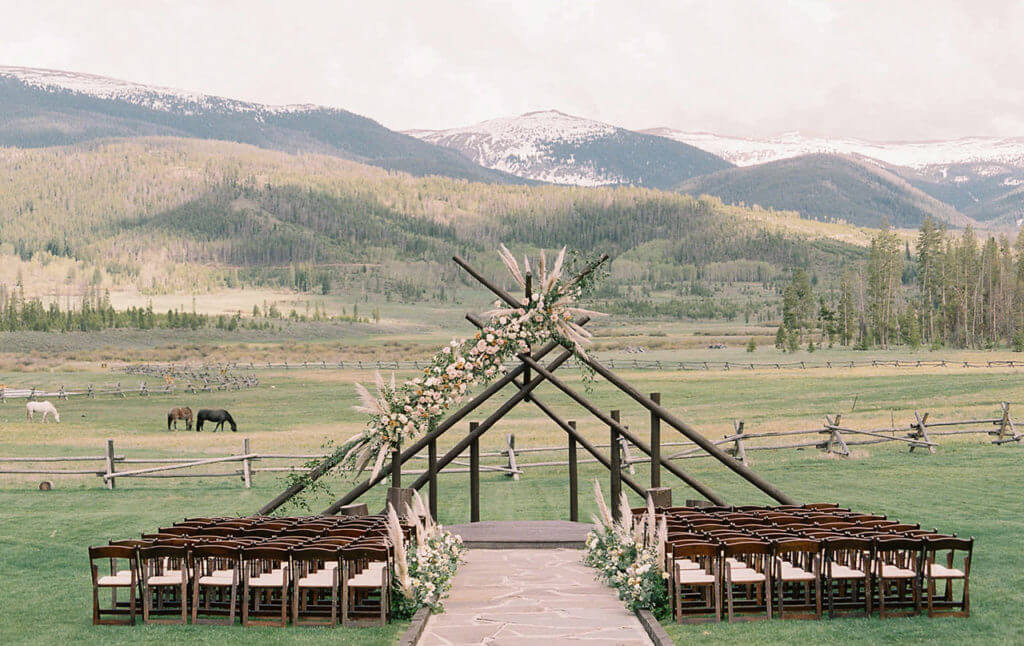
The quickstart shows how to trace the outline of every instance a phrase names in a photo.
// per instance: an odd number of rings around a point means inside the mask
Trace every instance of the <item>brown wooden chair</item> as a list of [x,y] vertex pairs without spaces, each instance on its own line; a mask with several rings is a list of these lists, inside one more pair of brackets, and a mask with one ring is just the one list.
[[[138,564],[135,546],[109,545],[98,547],[89,547],[89,554],[93,591],[93,625],[134,625],[137,612],[138,572]],[[107,609],[100,606],[99,592],[102,587],[111,591],[111,605]],[[118,603],[116,590],[127,588],[129,597],[127,606]],[[110,573],[100,576],[96,560],[106,560]],[[126,619],[104,618],[105,615],[120,617],[127,615]]]
[[188,622],[188,585],[189,581],[188,550],[187,545],[174,545],[160,544],[138,548],[139,569],[143,587],[143,606],[144,622],[151,623],[184,624]]
[[[822,611],[820,568],[820,558],[821,546],[818,541],[804,538],[783,538],[772,543],[772,580],[775,584],[776,616],[780,619],[821,619]],[[786,610],[787,601],[790,609]]]
[[[726,597],[726,605],[728,622],[767,619],[772,618],[770,561],[772,546],[766,542],[748,539],[744,541],[725,542],[722,554],[724,559],[722,583]],[[742,586],[746,593],[737,601],[736,586]]]
[[873,585],[874,542],[868,538],[846,537],[836,537],[824,539],[822,576],[830,618],[841,614],[845,615],[870,616],[872,609]]
[[[952,538],[924,538],[925,563],[923,568],[929,617],[944,616],[953,616],[968,617],[970,613],[969,580],[974,539]],[[956,601],[953,594],[953,583],[956,579],[962,581],[962,590],[960,602]],[[946,584],[942,597],[936,598],[935,593],[936,583],[942,581]],[[963,564],[961,568],[954,567],[955,556],[958,551],[963,553]],[[944,559],[946,564],[939,563]]]
[[236,543],[222,544],[194,545],[191,551],[192,565],[192,624],[234,625],[235,620],[240,582],[240,545]]
[[242,601],[242,625],[286,626],[288,621],[290,577],[290,552],[288,547],[277,547],[255,546],[242,549],[242,558],[244,566]]
[[385,543],[366,540],[341,549],[342,576],[342,623],[359,622],[375,616],[382,627],[387,624],[390,606],[391,557],[389,548]]
[[671,592],[676,622],[682,623],[720,622],[722,601],[720,576],[721,572],[720,546],[715,543],[699,542],[673,544],[671,548]]
[[[291,550],[292,577],[292,620],[295,625],[308,625],[333,626],[338,623],[339,596],[343,598],[340,583],[339,553],[336,549],[305,547]],[[325,605],[329,598],[329,610]],[[334,567],[327,567],[333,563]]]
[[877,537],[875,541],[875,558],[874,577],[877,587],[879,617],[884,618],[895,616],[912,616],[921,614],[921,573],[923,540],[901,537],[889,538]]

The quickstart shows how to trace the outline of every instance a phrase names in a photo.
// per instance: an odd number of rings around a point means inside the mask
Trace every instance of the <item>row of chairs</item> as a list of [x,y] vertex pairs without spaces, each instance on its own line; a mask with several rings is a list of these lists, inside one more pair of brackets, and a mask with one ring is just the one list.
[[[757,507],[670,508],[658,511],[665,516],[668,532],[665,554],[674,614],[677,621],[706,621],[784,618],[822,618],[823,600],[831,618],[840,614],[870,615],[876,607],[881,617],[921,614],[925,596],[929,616],[969,615],[969,578],[973,541],[873,514],[861,514],[828,503],[803,506]],[[962,588],[960,599],[956,601],[952,584],[959,581]],[[953,567],[956,555],[963,555],[963,566]],[[941,594],[935,593],[939,585],[945,586]]]
[[[94,624],[134,624],[141,600],[143,620],[148,623],[187,623],[191,614],[192,623],[234,624],[237,617],[243,625],[301,625],[329,625],[372,622],[382,625],[388,622],[393,554],[383,516],[327,518],[230,518],[189,519],[138,539],[112,540],[109,545],[89,548],[93,585]],[[110,590],[110,606],[100,607],[100,590]],[[100,575],[98,562],[106,561],[110,574]],[[403,526],[406,540],[412,528]]]

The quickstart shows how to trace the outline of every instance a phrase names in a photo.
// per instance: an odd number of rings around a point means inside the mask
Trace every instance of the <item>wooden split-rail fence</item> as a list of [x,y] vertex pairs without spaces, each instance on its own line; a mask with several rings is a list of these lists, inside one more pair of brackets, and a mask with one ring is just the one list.
[[[866,367],[921,368],[1024,368],[1024,360],[998,360],[976,361],[945,359],[876,359],[766,362],[720,361],[692,361],[626,358],[608,359],[601,362],[610,369],[636,370],[695,371],[789,370],[857,368]],[[160,375],[186,370],[196,373],[212,374],[226,370],[250,370],[332,369],[353,370],[421,370],[430,364],[428,360],[344,360],[330,361],[235,362],[202,364],[197,366],[169,364],[135,364],[121,368],[126,373]],[[579,367],[572,358],[563,365],[570,368]],[[506,366],[513,366],[515,362],[508,362]]]
[[30,401],[51,398],[66,400],[72,397],[85,397],[91,399],[101,396],[109,396],[126,398],[130,395],[144,396],[155,395],[172,395],[178,392],[194,393],[241,390],[259,386],[259,380],[255,376],[233,377],[223,379],[187,381],[168,380],[159,385],[151,387],[145,381],[137,386],[124,386],[120,383],[69,387],[62,385],[55,387],[41,387],[37,386],[17,388],[13,388],[0,384],[0,403],[5,403],[9,400],[23,399]]
[[[101,455],[31,457],[0,457],[0,475],[99,476],[107,488],[114,489],[118,478],[236,478],[247,488],[251,487],[256,473],[281,473],[309,471],[309,461],[326,457],[326,453],[259,453],[252,451],[249,438],[243,438],[239,453],[197,458],[176,457],[128,457],[115,451],[113,440],[107,440]],[[990,418],[932,421],[928,413],[914,412],[914,420],[904,427],[857,429],[843,423],[841,415],[828,415],[819,428],[749,433],[743,420],[734,421],[734,432],[712,442],[746,465],[748,452],[757,451],[816,448],[831,454],[850,456],[851,447],[894,442],[906,444],[911,452],[920,449],[934,453],[941,436],[981,434],[991,437],[992,444],[1021,443],[1024,433],[1017,429],[1011,415],[1009,403],[1003,402],[1000,415]],[[469,473],[478,488],[480,472],[501,473],[516,481],[530,468],[569,466],[571,491],[578,491],[577,465],[600,462],[595,458],[580,458],[574,437],[561,446],[517,447],[514,434],[505,436],[505,448],[481,452],[478,441],[473,443],[452,464],[457,468],[445,468],[443,473]],[[626,437],[613,433],[614,443],[595,443],[588,448],[608,450],[612,461],[624,473],[635,475],[634,465],[650,462],[650,458],[639,454]],[[659,454],[668,449],[677,449],[664,457],[674,460],[708,457],[707,453],[691,442],[662,442],[655,436]],[[527,456],[566,452],[566,460],[531,460]],[[55,469],[50,466],[56,463],[96,463],[89,468]],[[795,438],[795,442],[768,445],[757,440]],[[428,468],[403,471],[408,475],[424,475]],[[228,470],[209,471],[211,465],[232,467]],[[483,458],[497,458],[499,463],[483,464]],[[429,460],[428,456],[414,456],[415,460]],[[569,420],[568,425],[575,429],[576,423]]]

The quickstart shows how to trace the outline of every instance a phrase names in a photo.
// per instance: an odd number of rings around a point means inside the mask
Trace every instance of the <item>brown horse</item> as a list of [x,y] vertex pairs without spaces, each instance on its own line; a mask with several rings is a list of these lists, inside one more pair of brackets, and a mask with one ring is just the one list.
[[174,430],[177,430],[177,420],[184,420],[186,424],[186,430],[191,431],[192,427],[193,415],[192,410],[188,407],[175,407],[168,412],[167,419],[167,427],[170,431],[173,423]]

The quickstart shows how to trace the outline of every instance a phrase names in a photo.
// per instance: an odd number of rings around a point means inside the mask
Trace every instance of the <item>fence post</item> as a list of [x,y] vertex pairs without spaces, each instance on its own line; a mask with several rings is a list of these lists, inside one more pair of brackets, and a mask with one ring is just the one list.
[[115,489],[115,479],[112,475],[115,473],[114,448],[114,443],[113,439],[107,439],[106,442],[105,465],[105,480],[106,488],[110,490]]
[[743,438],[745,422],[742,420],[734,420],[734,427],[736,435],[734,450],[734,455],[743,465],[747,465],[747,459],[743,442]]
[[6,404],[6,387],[4,386],[0,386],[0,403]]
[[[243,479],[245,488],[251,488],[252,475],[251,466],[251,462],[249,458],[244,458],[242,466],[243,468]],[[243,442],[242,449],[243,455],[248,455],[250,452],[250,438],[243,438]]]
[[509,470],[507,474],[512,477],[514,481],[519,481],[519,475],[516,461],[515,448],[515,438],[514,434],[507,434],[506,437],[507,444],[508,468]]
[[[621,520],[620,506],[619,502],[621,491],[621,460],[620,451],[619,434],[614,426],[610,426],[610,440],[609,444],[610,456],[610,478],[611,504],[613,515],[613,519],[617,521]],[[610,415],[613,420],[618,423],[620,420],[620,410],[611,410]]]
[[[568,448],[569,486],[569,509],[570,521],[578,522],[579,518],[578,509],[578,474],[577,451],[577,443],[574,436],[570,434]],[[567,421],[568,425],[575,431],[577,426],[575,421]]]
[[429,484],[429,510],[432,517],[436,522],[438,519],[438,498],[437,465],[437,448],[436,439],[431,439],[428,445],[428,462]]
[[[625,437],[620,435],[620,443],[622,451],[621,452],[627,470],[630,475],[635,475],[635,468],[633,462],[633,457],[631,453],[629,440]],[[624,427],[628,430],[628,426]]]
[[[930,438],[927,433],[926,427],[927,419],[930,413],[926,412],[923,417],[916,411],[914,412],[916,421],[915,426],[917,430],[914,435],[915,439],[923,439],[924,441],[929,443],[928,448],[930,453],[935,454],[935,448],[930,444],[931,442]],[[911,444],[909,448],[909,452],[913,452],[918,445]]]
[[[651,450],[650,463],[650,478],[651,488],[659,488],[661,485],[661,420],[652,410],[650,418],[650,446]],[[650,399],[656,404],[661,405],[661,397],[659,392],[650,393]]]
[[[470,493],[471,513],[470,522],[479,522],[480,516],[480,491],[479,486],[480,460],[479,437],[474,437],[470,445]],[[478,422],[470,422],[470,433],[473,434],[479,426]]]

